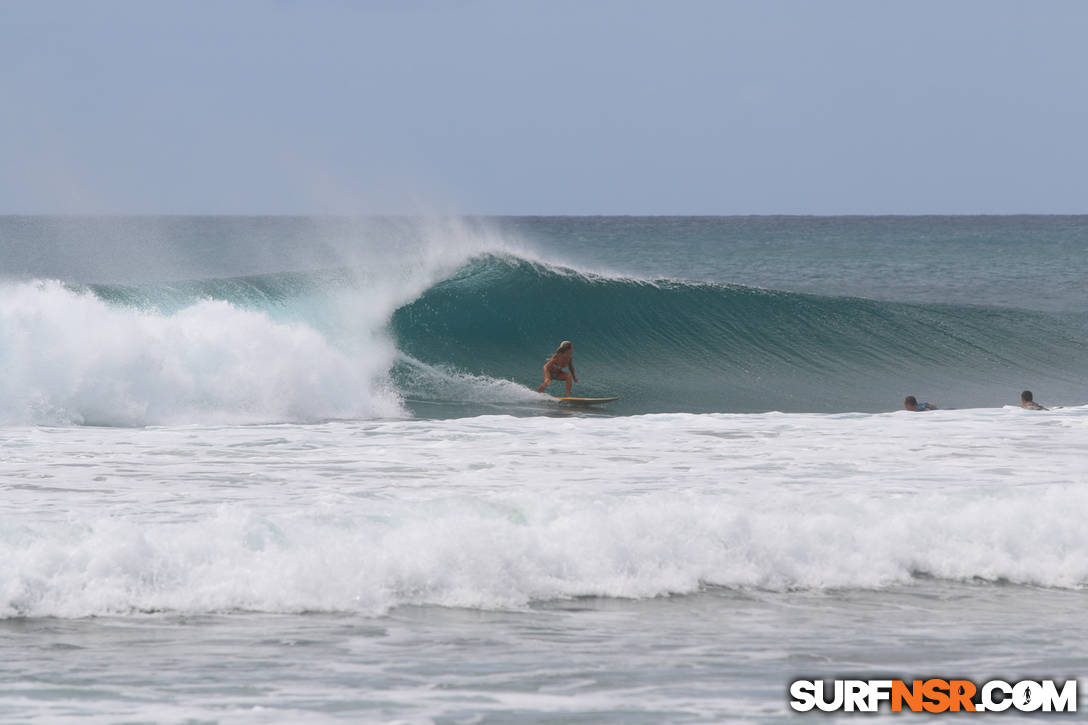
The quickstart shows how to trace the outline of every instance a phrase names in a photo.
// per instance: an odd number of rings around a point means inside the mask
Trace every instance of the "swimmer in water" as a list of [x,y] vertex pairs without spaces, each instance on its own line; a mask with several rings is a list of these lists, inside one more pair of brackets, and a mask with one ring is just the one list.
[[933,410],[937,410],[937,406],[934,405],[927,402],[919,404],[915,396],[907,395],[904,401],[904,407],[906,410],[920,412]]
[[1020,407],[1032,410],[1046,410],[1048,409],[1033,400],[1033,394],[1030,390],[1026,390],[1021,393],[1020,400]]
[[[563,341],[553,355],[548,359],[543,368],[544,374],[544,381],[538,388],[538,393],[543,393],[554,380],[563,380],[566,384],[566,395],[570,397],[572,382],[578,382],[573,365],[573,346],[571,341]],[[563,368],[570,368],[568,372]]]

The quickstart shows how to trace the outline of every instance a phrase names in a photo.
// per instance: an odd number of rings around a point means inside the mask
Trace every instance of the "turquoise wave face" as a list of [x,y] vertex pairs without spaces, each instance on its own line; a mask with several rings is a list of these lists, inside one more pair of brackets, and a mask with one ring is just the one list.
[[[805,412],[874,411],[898,408],[907,393],[948,408],[1012,404],[1025,386],[1047,391],[1047,399],[1077,401],[1088,348],[1060,318],[1043,313],[971,306],[899,304],[854,298],[817,296],[729,285],[606,278],[557,269],[515,258],[482,256],[394,313],[390,325],[399,350],[417,360],[481,376],[510,379],[532,388],[542,380],[542,364],[562,339],[574,341],[579,396],[621,395],[616,412],[751,412],[775,410]],[[412,374],[406,370],[399,373],[403,384]]]
[[[910,304],[785,292],[744,286],[662,280],[648,281],[591,275],[508,256],[481,255],[406,303],[390,302],[388,280],[370,279],[363,270],[329,270],[138,286],[96,285],[84,288],[111,305],[169,315],[208,298],[261,311],[274,320],[305,324],[351,354],[393,341],[398,353],[388,381],[418,415],[457,415],[505,410],[534,402],[531,392],[542,380],[542,365],[562,339],[575,341],[576,396],[622,396],[608,411],[623,414],[654,412],[842,412],[898,409],[907,393],[944,407],[986,407],[1017,403],[1019,391],[1030,387],[1044,403],[1081,404],[1088,349],[1083,327],[1057,314],[996,307]],[[559,382],[548,392],[562,394]]]

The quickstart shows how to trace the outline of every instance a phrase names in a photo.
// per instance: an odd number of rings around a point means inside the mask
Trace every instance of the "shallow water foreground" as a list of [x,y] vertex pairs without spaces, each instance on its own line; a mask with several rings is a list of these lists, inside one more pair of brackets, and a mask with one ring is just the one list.
[[[406,606],[380,618],[325,614],[159,615],[71,620],[17,619],[0,622],[0,718],[5,722],[264,722],[546,723],[772,722],[817,717],[790,713],[786,683],[796,678],[966,675],[975,680],[1068,677],[1088,671],[1088,655],[1074,643],[1088,641],[1083,593],[1014,586],[924,582],[891,590],[791,593],[715,591],[635,602],[593,598],[537,605],[526,611],[489,611]],[[1001,721],[1015,721],[1021,716],[1006,713]]]
[[1086,608],[1088,573],[1088,408],[1037,413],[1006,408],[925,413],[514,417],[133,429],[76,427],[0,428],[0,722],[99,722],[714,723],[795,720],[787,699],[789,681],[816,677],[1018,679],[1083,677],[1088,668]]

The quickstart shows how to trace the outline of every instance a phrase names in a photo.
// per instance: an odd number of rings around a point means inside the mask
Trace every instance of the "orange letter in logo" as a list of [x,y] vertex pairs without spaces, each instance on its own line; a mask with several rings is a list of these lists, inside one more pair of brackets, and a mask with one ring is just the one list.
[[977,688],[970,680],[952,680],[949,682],[950,700],[950,709],[953,711],[960,711],[961,707],[965,711],[975,711],[976,709],[971,699],[975,695]]
[[947,711],[949,707],[949,697],[947,693],[949,689],[949,683],[942,679],[934,679],[926,680],[922,687],[923,695],[930,701],[923,704],[924,709],[928,712],[935,713],[939,713]]
[[908,688],[905,682],[901,680],[893,681],[891,696],[891,709],[895,712],[901,712],[904,702],[911,711],[918,712],[922,710],[923,703],[922,692],[922,681],[918,680],[914,680],[911,687]]

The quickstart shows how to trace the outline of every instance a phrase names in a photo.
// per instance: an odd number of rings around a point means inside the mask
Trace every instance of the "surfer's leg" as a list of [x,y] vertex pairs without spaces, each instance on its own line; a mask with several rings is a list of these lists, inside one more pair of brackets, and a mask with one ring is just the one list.
[[538,387],[537,392],[539,393],[543,393],[553,380],[546,378],[542,384]]

